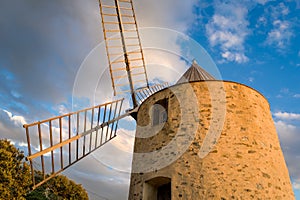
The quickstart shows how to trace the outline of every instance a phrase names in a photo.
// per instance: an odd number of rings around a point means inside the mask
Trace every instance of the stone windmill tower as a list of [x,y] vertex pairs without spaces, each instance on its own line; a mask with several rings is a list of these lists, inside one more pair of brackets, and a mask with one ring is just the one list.
[[271,115],[268,102],[264,96],[257,91],[243,84],[227,81],[216,80],[194,62],[188,70],[175,85],[158,92],[149,97],[140,107],[137,114],[137,127],[132,168],[129,199],[157,200],[166,199],[289,199],[294,199],[288,172]]

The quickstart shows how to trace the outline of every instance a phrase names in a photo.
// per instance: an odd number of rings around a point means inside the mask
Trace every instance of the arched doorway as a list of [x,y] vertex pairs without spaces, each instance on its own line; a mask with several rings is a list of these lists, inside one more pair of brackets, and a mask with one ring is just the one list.
[[155,177],[155,178],[148,180],[144,183],[143,196],[143,200],[171,200],[171,179],[166,177]]

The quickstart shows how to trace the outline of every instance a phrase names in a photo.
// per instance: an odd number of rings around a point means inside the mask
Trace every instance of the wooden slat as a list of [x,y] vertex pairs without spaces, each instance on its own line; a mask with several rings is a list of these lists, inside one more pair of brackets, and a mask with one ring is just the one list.
[[139,61],[143,59],[141,58],[133,58],[128,60],[132,61]]
[[[84,135],[83,138],[83,157],[85,155],[85,151],[86,139],[86,135]],[[87,111],[85,111],[84,116],[84,132],[86,132],[86,122],[87,118],[86,120],[87,116]]]
[[131,51],[133,52],[128,52],[128,54],[140,54],[142,52],[140,51]]
[[[71,133],[72,135],[71,130],[71,117],[69,114],[68,119],[68,130],[69,136],[68,134],[68,139],[71,139]],[[69,143],[69,164],[71,164],[71,143]]]
[[[98,110],[97,122],[97,126],[99,126],[100,122],[101,107],[99,107]],[[97,147],[98,135],[98,131],[99,131],[97,128],[96,132],[95,145],[95,149]]]
[[123,22],[123,24],[130,24],[135,25],[135,22]]
[[107,21],[105,22],[103,23],[105,24],[119,24],[119,22]]
[[[62,137],[62,118],[59,118],[59,123],[60,137],[60,143],[62,143],[63,142]],[[61,145],[60,150],[60,156],[61,160],[60,158],[61,164],[61,169],[65,168],[64,167],[63,164],[63,148]]]
[[122,79],[127,78],[128,75],[122,75],[118,76],[114,76],[114,79]]
[[121,31],[116,29],[113,29],[109,30],[104,31],[106,32],[119,32]]
[[110,63],[114,64],[119,63],[124,63],[126,61],[122,60],[117,60]]
[[[40,151],[43,151],[42,142],[42,137],[40,124],[38,124],[38,133],[39,141]],[[44,158],[42,154],[40,157],[41,158],[42,170],[43,177],[44,179],[46,174],[45,173]]]
[[118,7],[114,6],[106,5],[102,5],[103,8],[111,8],[116,9]]
[[123,83],[121,84],[116,84],[116,86],[121,87],[129,84],[127,83]]
[[116,68],[111,70],[113,71],[111,72],[121,71],[126,70],[126,68]]
[[[120,38],[118,37],[109,37],[111,38],[107,38],[107,40],[120,40]],[[122,53],[123,53],[123,52],[122,51]]]
[[132,18],[133,18],[133,15],[123,14],[122,13],[121,17]]
[[[110,104],[109,114],[108,117],[108,121],[110,121],[112,109],[112,105],[114,104]],[[109,128],[109,126],[107,126],[106,129],[105,141],[109,140],[107,138],[107,136]]]
[[[115,123],[114,121],[111,125],[111,130],[109,138],[110,140],[112,138],[112,134],[114,130],[114,123]],[[114,117],[115,119],[116,115],[118,106],[118,102],[117,101],[114,109],[113,119]]]
[[132,69],[143,68],[143,66],[131,66],[130,68]]
[[[27,141],[28,149],[28,155],[31,156],[31,142],[30,138],[29,131],[28,127],[25,127]],[[30,166],[31,170],[32,182],[34,186],[35,184],[35,175],[33,165],[32,160],[29,160],[30,162]],[[27,158],[25,159],[28,160]]]
[[[77,120],[76,127],[76,136],[80,135],[79,134],[79,130],[80,116],[78,112],[76,115]],[[76,158],[78,161],[79,155],[79,140],[76,140]]]
[[[113,138],[114,137],[116,136],[116,132],[118,127],[119,120],[117,120],[116,123],[114,134]],[[118,116],[120,116],[122,109],[123,101],[121,101],[121,106],[120,104]],[[132,110],[132,112],[137,112],[137,109],[133,109],[135,110]],[[128,114],[130,114],[129,112]]]
[[142,73],[135,73],[131,75],[133,76],[138,76],[144,74],[144,72],[140,72]]
[[128,47],[132,47],[139,46],[139,44],[127,44]]
[[116,14],[102,13],[104,14],[101,15],[106,16],[117,16],[117,14]]
[[[53,147],[53,141],[52,126],[52,122],[50,119],[49,123],[49,127],[50,141],[50,147]],[[55,152],[51,151],[51,155],[52,169],[52,173],[56,172],[55,171],[54,164],[54,153]]]
[[[89,129],[93,129],[93,125],[94,115],[94,109],[92,109],[91,123],[91,128]],[[92,134],[91,132],[90,139],[89,152],[91,152],[92,142]]]

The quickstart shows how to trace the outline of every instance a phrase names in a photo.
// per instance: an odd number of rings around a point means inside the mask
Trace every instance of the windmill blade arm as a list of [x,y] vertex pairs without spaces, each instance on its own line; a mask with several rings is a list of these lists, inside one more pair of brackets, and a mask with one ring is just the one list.
[[128,90],[130,91],[133,105],[133,107],[137,107],[138,105],[134,92],[137,87],[144,86],[148,86],[148,79],[141,41],[133,4],[132,0],[99,0],[99,5],[106,50],[107,55],[112,86],[115,95],[123,93]]
[[[33,185],[33,189],[39,186],[88,155],[96,150],[111,140],[116,136],[116,132],[119,120],[124,117],[128,116],[128,113],[121,115],[122,105],[124,99],[114,101],[78,111],[30,124],[23,125],[26,131],[28,147],[28,155],[26,159],[30,162]],[[41,181],[35,175],[36,170],[41,171],[43,177]]]

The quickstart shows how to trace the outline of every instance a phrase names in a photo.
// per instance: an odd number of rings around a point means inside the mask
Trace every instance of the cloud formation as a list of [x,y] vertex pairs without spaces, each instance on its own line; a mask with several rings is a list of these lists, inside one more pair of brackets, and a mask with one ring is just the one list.
[[297,121],[293,123],[289,120],[298,120],[300,119],[300,115],[299,114],[283,112],[279,112],[274,114],[274,116],[279,119],[275,121],[275,125],[279,136],[280,142],[289,171],[290,175],[292,178],[292,182],[294,189],[300,189],[299,185],[300,181],[300,173],[299,169],[300,155],[300,150],[299,146],[300,140],[299,134],[300,136],[300,123],[297,123]]
[[290,42],[291,37],[294,35],[291,29],[291,27],[290,22],[289,22],[285,20],[284,21],[280,20],[274,20],[272,26],[273,24],[273,28],[268,34],[268,36],[265,43],[271,46],[276,46],[279,50],[281,49],[285,49],[286,45],[288,45]]
[[294,181],[293,184],[293,188],[300,190],[300,179],[298,179]]
[[272,16],[270,17],[272,29],[268,32],[265,44],[274,47],[274,45],[277,49],[277,51],[281,52],[286,49],[286,48],[290,43],[291,38],[294,37],[294,33],[291,21],[286,20],[286,17],[290,12],[289,8],[283,3],[285,2],[282,2],[278,4],[277,5],[268,7],[269,8],[264,11],[269,14],[268,15]]
[[286,120],[300,120],[300,114],[293,113],[283,112],[277,112],[273,114],[275,115],[274,116],[279,119]]
[[24,117],[19,115],[15,115],[10,112],[6,110],[0,109],[0,132],[1,136],[0,138],[4,138],[12,140],[16,143],[25,143],[26,141],[25,132],[24,134],[22,125],[26,122]]
[[227,61],[241,63],[247,62],[249,60],[245,53],[244,41],[249,33],[248,27],[249,23],[247,19],[248,10],[245,4],[240,3],[236,1],[230,2],[214,1],[214,14],[212,18],[206,26],[206,34],[212,47],[220,47],[223,60],[222,62]]

